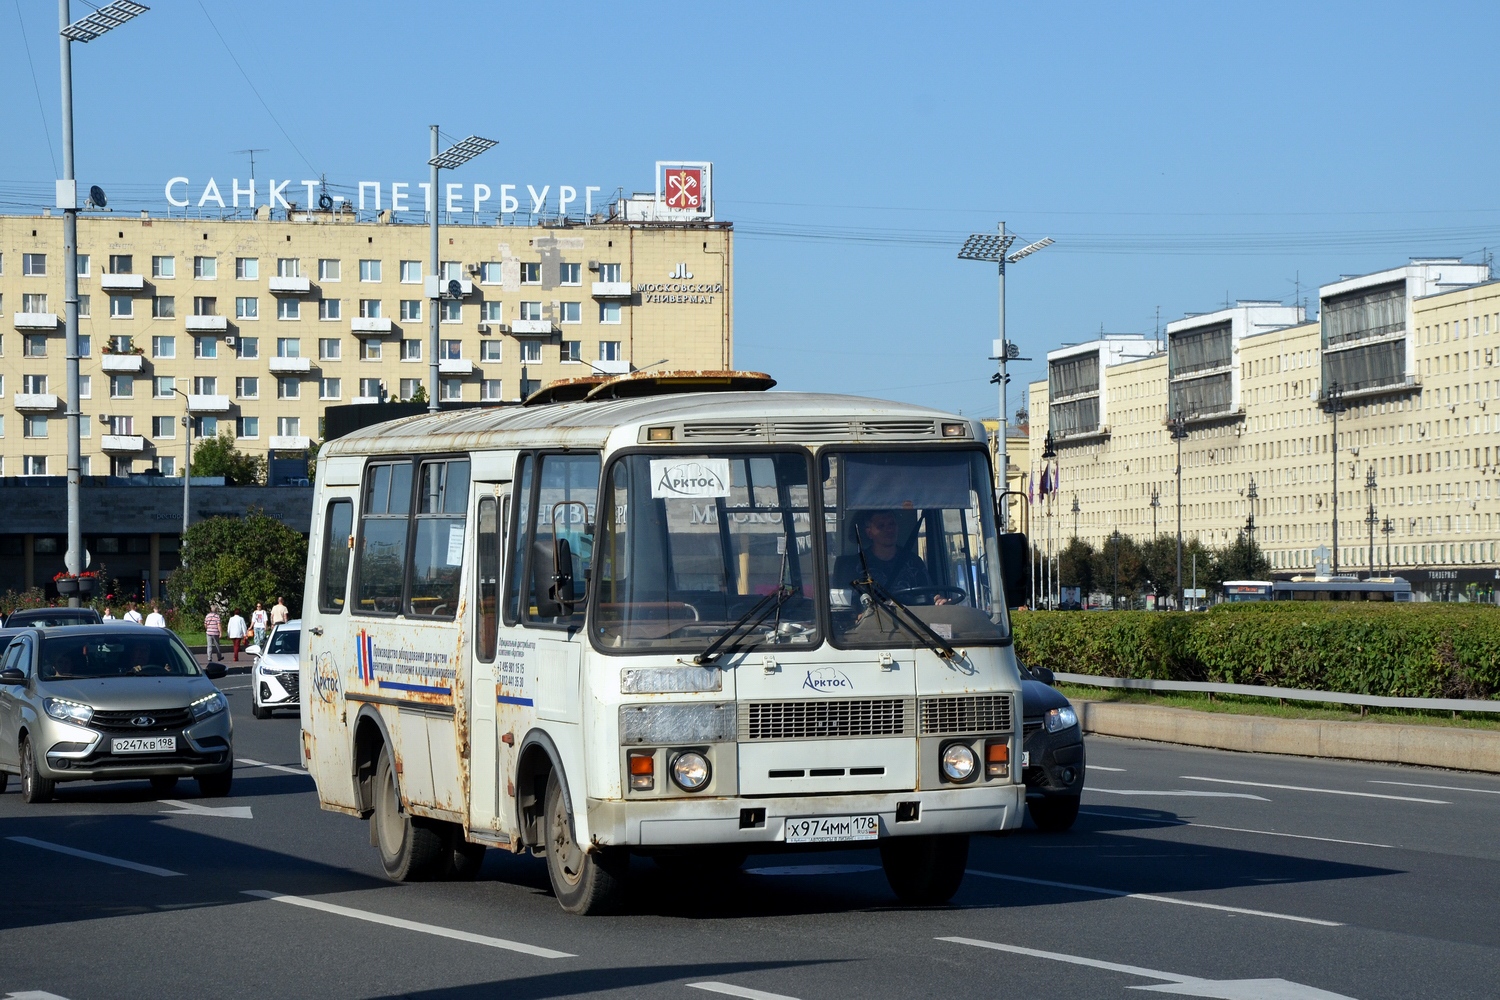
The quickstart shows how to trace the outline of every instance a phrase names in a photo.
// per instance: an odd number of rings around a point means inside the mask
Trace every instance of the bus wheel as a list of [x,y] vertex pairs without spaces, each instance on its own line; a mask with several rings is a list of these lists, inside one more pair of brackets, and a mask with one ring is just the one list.
[[597,849],[590,853],[576,842],[561,782],[554,770],[547,780],[544,813],[544,840],[548,874],[555,895],[565,912],[583,915],[596,915],[616,911],[623,901],[625,889],[624,883],[629,861],[628,852]]
[[452,823],[449,828],[447,842],[444,847],[442,877],[447,880],[460,881],[469,881],[475,879],[482,867],[486,851],[485,845],[472,843],[466,840],[462,825]]
[[895,837],[881,840],[879,849],[883,868],[890,886],[903,904],[932,905],[946,903],[956,892],[963,879],[967,862],[969,843],[968,834]]
[[399,882],[423,880],[431,876],[441,862],[445,839],[425,821],[401,811],[400,799],[388,748],[382,747],[376,769],[374,813],[371,819],[372,839],[379,851],[383,867],[388,877]]

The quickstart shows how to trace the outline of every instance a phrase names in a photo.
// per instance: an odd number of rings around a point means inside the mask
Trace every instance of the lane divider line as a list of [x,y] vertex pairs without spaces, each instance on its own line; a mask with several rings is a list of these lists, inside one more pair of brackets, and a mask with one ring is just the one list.
[[1173,897],[1037,879],[968,869],[967,874],[982,877],[1115,897],[1157,902],[1245,915],[1249,915],[1329,927],[1346,926],[1339,922],[1288,914],[1182,899]]
[[1265,802],[1272,801],[1264,797],[1248,793],[1220,792],[1197,790],[1182,790],[1116,789],[1102,788],[1095,786],[1088,786],[1084,791],[1124,796],[1192,797],[1205,798],[1233,798]]
[[[1148,820],[1156,825],[1168,827],[1181,826],[1298,839],[1356,846],[1362,846],[1389,849],[1395,849],[1395,845],[1341,839],[1245,828],[1238,828],[1187,821]],[[1119,820],[1124,819],[1132,819],[1132,817],[1123,817],[1118,814],[1086,810],[1080,810],[1080,814]]]
[[1201,981],[1197,978],[1124,964],[1039,950],[963,937],[938,937],[936,940],[1056,961],[1142,977],[1183,984]]
[[307,771],[300,768],[273,764],[246,758],[236,758],[236,762],[251,767],[265,768],[306,777],[311,777]]
[[1452,786],[1429,784],[1423,784],[1411,782],[1389,781],[1374,779],[1370,779],[1370,783],[1437,790],[1458,791],[1483,794],[1500,795],[1500,790],[1492,789],[1486,789],[1458,786]]
[[127,869],[160,877],[184,877],[184,873],[112,857],[22,836],[9,836],[6,840],[58,853]]
[[686,984],[691,988],[742,998],[746,1000],[798,1000],[786,995],[773,993],[714,981]]
[[1365,792],[1257,782],[1196,776],[1179,776],[1184,780],[1190,780],[1242,786],[1318,793],[1425,804],[1452,804],[1448,801]]
[[385,915],[307,898],[262,890],[244,890],[241,894],[392,927],[543,958],[556,959],[578,957],[573,954],[528,944]]
[[1089,770],[1095,770],[1111,772],[1124,772],[1128,769],[1116,767],[1109,767],[1093,764],[1086,765]]

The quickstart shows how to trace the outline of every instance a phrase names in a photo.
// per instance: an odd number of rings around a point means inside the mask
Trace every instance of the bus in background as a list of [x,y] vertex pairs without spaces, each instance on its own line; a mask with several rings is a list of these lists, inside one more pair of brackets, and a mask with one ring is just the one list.
[[1269,581],[1239,580],[1225,580],[1222,585],[1223,600],[1227,603],[1259,602],[1272,600],[1273,584]]
[[319,452],[303,620],[302,752],[324,808],[367,819],[386,874],[396,880],[473,877],[488,846],[543,855],[557,900],[570,913],[605,912],[622,904],[632,852],[688,872],[738,866],[751,851],[815,850],[828,844],[877,847],[889,883],[903,902],[947,901],[963,879],[970,833],[1016,829],[1024,816],[1019,680],[1004,592],[1026,578],[1025,536],[997,536],[989,458],[981,422],[921,407],[826,394],[766,393],[775,381],[758,373],[640,373],[551,384],[518,407],[455,411],[388,422],[328,442]]
[[1323,576],[1295,576],[1286,581],[1276,581],[1272,584],[1274,601],[1359,601],[1412,602],[1414,598],[1409,581],[1399,577],[1359,579],[1351,575]]

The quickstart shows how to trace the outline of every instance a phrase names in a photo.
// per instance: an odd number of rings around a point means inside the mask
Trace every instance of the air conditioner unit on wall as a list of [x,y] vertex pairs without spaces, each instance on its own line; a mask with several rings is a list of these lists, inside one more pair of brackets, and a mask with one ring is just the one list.
[[467,265],[467,272],[471,275],[477,276],[482,272],[482,265],[478,263],[474,263]]
[[224,338],[225,345],[232,348],[237,346],[238,338],[233,335],[229,335]]
[[486,323],[478,323],[478,331],[480,335],[488,335],[490,332],[490,326]]

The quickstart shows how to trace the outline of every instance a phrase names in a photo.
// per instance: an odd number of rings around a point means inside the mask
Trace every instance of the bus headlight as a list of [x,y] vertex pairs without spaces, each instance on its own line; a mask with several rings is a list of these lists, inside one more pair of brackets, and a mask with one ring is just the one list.
[[1044,717],[1044,724],[1047,732],[1058,732],[1076,726],[1078,722],[1076,714],[1073,708],[1065,706],[1059,708],[1055,708],[1046,713]]
[[704,789],[709,782],[711,774],[709,762],[703,754],[693,751],[688,751],[678,755],[673,759],[670,769],[672,779],[683,791],[694,792]]
[[943,749],[940,760],[940,766],[943,774],[950,782],[961,783],[967,781],[975,774],[977,762],[972,748],[965,743],[951,743]]

